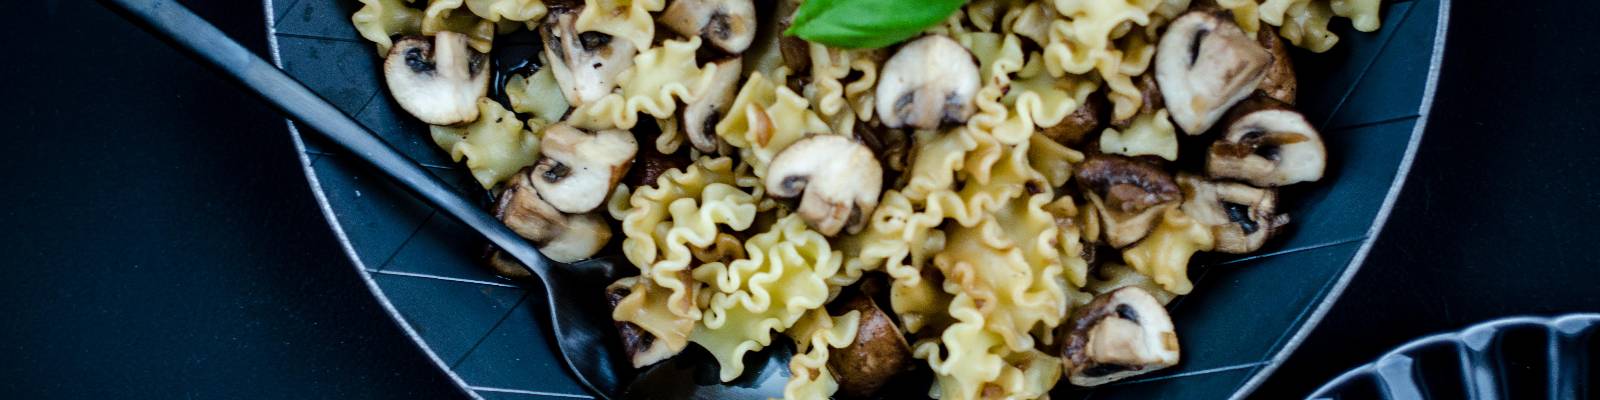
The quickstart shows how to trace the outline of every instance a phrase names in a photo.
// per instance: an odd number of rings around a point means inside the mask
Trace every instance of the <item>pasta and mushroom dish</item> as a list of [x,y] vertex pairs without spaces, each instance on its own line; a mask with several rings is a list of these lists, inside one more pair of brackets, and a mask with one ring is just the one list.
[[[606,289],[623,347],[637,369],[655,364],[697,344],[715,357],[723,382],[741,376],[743,355],[785,340],[794,344],[785,398],[866,397],[906,370],[933,375],[929,396],[952,399],[1045,397],[1057,385],[1094,386],[1176,365],[1181,341],[1164,304],[1191,291],[1189,261],[1197,252],[1252,253],[1281,233],[1291,220],[1279,205],[1278,188],[1321,180],[1328,159],[1319,131],[1295,109],[1297,83],[1288,47],[1323,53],[1340,39],[1328,27],[1339,16],[1363,32],[1379,28],[1379,0],[929,0],[926,5],[890,0],[363,0],[351,22],[378,48],[389,93],[408,114],[430,125],[431,138],[494,194],[493,214],[552,259],[568,263],[619,251],[638,272]],[[495,253],[486,262],[510,278],[526,273]],[[929,23],[883,28],[871,21],[924,16]],[[523,53],[506,53],[505,38],[521,34]]]

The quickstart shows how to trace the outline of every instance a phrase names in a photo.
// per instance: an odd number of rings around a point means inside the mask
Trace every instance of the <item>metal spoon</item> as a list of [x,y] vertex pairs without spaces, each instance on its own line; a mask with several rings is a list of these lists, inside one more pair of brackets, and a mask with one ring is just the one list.
[[523,264],[536,277],[549,308],[548,314],[558,351],[573,377],[601,398],[719,398],[782,397],[782,383],[772,384],[775,378],[786,379],[786,351],[772,350],[756,353],[746,362],[751,372],[734,384],[722,385],[715,378],[715,363],[708,357],[684,357],[647,371],[637,387],[623,386],[635,381],[633,369],[621,350],[603,287],[621,276],[617,266],[625,262],[615,257],[604,257],[570,265],[553,262],[490,215],[456,193],[437,178],[278,68],[258,57],[183,6],[172,0],[101,0],[171,44],[220,69],[284,112],[377,168],[426,201],[471,227]]

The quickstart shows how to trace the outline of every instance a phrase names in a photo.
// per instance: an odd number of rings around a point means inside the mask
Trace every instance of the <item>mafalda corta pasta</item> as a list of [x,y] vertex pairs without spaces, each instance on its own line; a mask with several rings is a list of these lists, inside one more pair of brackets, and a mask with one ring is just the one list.
[[[795,345],[785,399],[868,396],[905,369],[934,375],[926,394],[940,398],[1041,398],[1060,385],[1097,385],[1177,364],[1180,340],[1162,305],[1197,288],[1187,275],[1198,252],[1246,253],[1258,250],[1290,220],[1277,209],[1279,186],[1319,180],[1327,158],[1319,133],[1294,110],[1295,77],[1282,42],[1321,53],[1339,41],[1328,27],[1339,16],[1364,33],[1381,26],[1379,0],[978,0],[927,4],[954,9],[884,48],[863,48],[805,35],[832,21],[817,8],[884,7],[879,3],[725,0],[363,0],[351,23],[383,55],[389,91],[407,112],[430,124],[431,138],[497,196],[496,215],[551,256],[566,260],[593,257],[620,231],[618,248],[638,274],[613,282],[606,293],[634,367],[647,367],[697,344],[713,355],[723,382],[743,374],[743,356],[786,339]],[[505,34],[524,29],[538,37],[529,64],[490,83],[490,57]]]

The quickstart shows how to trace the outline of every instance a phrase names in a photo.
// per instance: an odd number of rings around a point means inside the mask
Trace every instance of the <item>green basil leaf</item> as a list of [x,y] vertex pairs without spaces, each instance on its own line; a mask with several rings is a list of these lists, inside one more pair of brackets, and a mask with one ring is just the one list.
[[797,9],[791,26],[785,34],[801,37],[805,40],[843,48],[875,48],[888,46],[915,36],[927,28],[943,21],[963,5],[967,0],[808,0]]

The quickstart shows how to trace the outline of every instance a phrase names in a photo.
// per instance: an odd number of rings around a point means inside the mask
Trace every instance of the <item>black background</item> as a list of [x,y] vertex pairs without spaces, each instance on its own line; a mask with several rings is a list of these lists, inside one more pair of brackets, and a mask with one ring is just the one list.
[[[312,198],[281,119],[270,108],[89,0],[0,1],[0,150],[0,273],[0,397],[429,398],[459,396],[456,390],[384,313],[350,267]],[[1255,397],[1297,398],[1339,373],[1412,338],[1500,316],[1600,310],[1600,112],[1599,1],[1533,2],[1455,1],[1438,95],[1415,166],[1387,225],[1361,271],[1321,325]],[[265,55],[263,8],[251,0],[185,2],[235,38]]]

